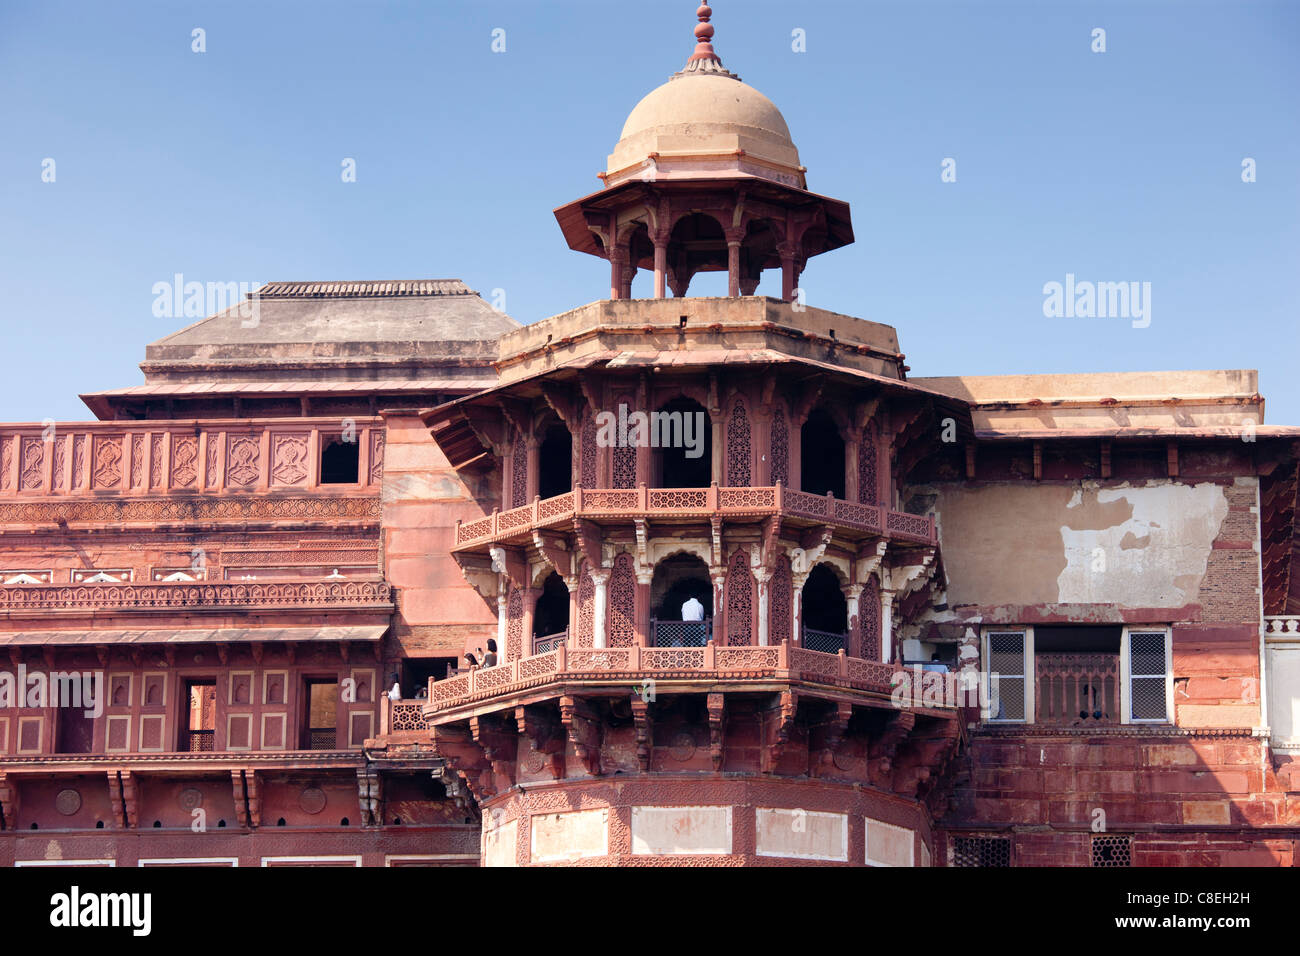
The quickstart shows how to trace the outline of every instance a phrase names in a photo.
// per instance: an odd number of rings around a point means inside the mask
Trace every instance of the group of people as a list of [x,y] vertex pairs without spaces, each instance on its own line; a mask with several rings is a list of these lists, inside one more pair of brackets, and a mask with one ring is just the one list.
[[489,639],[487,642],[487,649],[484,653],[481,663],[473,652],[467,652],[464,656],[467,668],[484,667],[489,667],[496,666],[498,662],[497,645],[495,639]]

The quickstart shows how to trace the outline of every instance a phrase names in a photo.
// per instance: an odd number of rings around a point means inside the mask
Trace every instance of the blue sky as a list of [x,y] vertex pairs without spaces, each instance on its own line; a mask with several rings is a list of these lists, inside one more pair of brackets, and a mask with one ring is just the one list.
[[[192,320],[154,316],[152,286],[181,272],[189,281],[244,281],[459,277],[486,295],[504,289],[507,312],[527,323],[607,295],[607,265],[567,249],[551,210],[592,190],[630,109],[685,62],[693,47],[694,0],[371,2],[77,3],[7,0],[0,4],[0,305],[5,375],[0,376],[0,420],[88,419],[76,393],[140,383],[143,346]],[[1300,213],[1300,2],[795,2],[716,0],[716,47],[726,65],[783,109],[814,190],[852,203],[857,243],[811,261],[803,280],[809,303],[896,326],[914,375],[1258,367],[1269,423],[1300,424],[1297,317]],[[1043,285],[1070,274],[1081,280],[1151,282],[1150,327],[1121,318],[1045,318]],[[697,278],[692,294],[725,292],[722,275]],[[342,159],[356,159],[357,182],[341,182]],[[941,162],[956,159],[957,182],[941,183]],[[191,52],[193,28],[206,30],[206,53]],[[1243,158],[1256,160],[1257,182],[1242,183]],[[491,52],[493,29],[505,29],[505,53]],[[759,291],[779,294],[779,276],[768,272]],[[1106,30],[1106,53],[1091,51],[1096,27]],[[55,159],[56,182],[42,182],[43,159]],[[807,52],[792,51],[792,30],[804,30]],[[633,294],[649,294],[644,273]]]

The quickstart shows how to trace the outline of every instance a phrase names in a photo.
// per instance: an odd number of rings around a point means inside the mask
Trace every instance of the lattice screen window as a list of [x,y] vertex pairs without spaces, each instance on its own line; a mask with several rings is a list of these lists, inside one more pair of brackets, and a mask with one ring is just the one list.
[[986,669],[989,691],[989,707],[986,718],[997,721],[1025,721],[1027,717],[1027,702],[1029,698],[1029,678],[1026,664],[1028,635],[1026,631],[989,631],[986,636]]
[[1169,703],[1171,678],[1169,633],[1165,630],[1131,630],[1126,633],[1128,720],[1132,722],[1146,722],[1161,723],[1170,721]]
[[1131,867],[1131,835],[1105,835],[1092,835],[1092,867]]
[[953,852],[953,865],[957,867],[1010,867],[1011,842],[1009,838],[989,837],[959,837],[954,839]]

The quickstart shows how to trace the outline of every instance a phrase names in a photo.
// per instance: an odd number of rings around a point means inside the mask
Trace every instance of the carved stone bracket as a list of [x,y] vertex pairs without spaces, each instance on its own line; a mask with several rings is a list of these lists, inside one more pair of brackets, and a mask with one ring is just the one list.
[[260,827],[262,822],[263,798],[258,772],[254,769],[246,769],[244,773],[245,786],[247,798],[249,825],[254,828]]
[[363,826],[383,826],[382,777],[377,769],[371,765],[357,770],[358,790]]
[[484,757],[491,766],[494,787],[498,792],[514,785],[518,737],[516,732],[506,726],[504,718],[498,714],[470,717],[469,726],[473,739],[481,748]]
[[242,769],[231,770],[232,794],[235,808],[236,824],[242,828],[250,827],[247,800],[245,791],[244,774]]
[[[121,784],[118,771],[110,770],[107,774],[107,780],[114,828],[119,828],[123,826],[125,817],[122,797]],[[12,818],[12,811],[6,807],[6,818]]]
[[642,772],[649,772],[653,754],[653,717],[650,703],[639,696],[634,696],[631,703],[632,711],[635,727],[637,754],[639,764]]
[[132,829],[139,829],[139,789],[131,771],[123,770],[120,774],[122,793],[122,808],[124,812],[128,827]]
[[786,691],[779,694],[774,704],[764,713],[763,730],[762,773],[774,773],[783,755],[793,729],[798,709],[798,697],[794,692]]
[[876,787],[887,788],[892,778],[893,761],[899,745],[911,732],[915,725],[916,718],[914,713],[900,710],[891,715],[881,735],[871,743],[868,754],[870,780]]
[[460,778],[476,800],[483,800],[496,794],[494,783],[491,764],[485,754],[482,746],[476,741],[468,728],[454,727],[435,727],[433,734],[433,749]]
[[537,707],[520,706],[516,708],[514,713],[515,721],[519,733],[528,739],[535,751],[546,756],[549,771],[554,779],[559,780],[564,777],[565,763],[565,735],[562,727],[552,711]]
[[809,742],[810,758],[810,774],[815,777],[834,773],[834,757],[842,743],[852,716],[852,704],[837,702],[828,710],[824,719],[810,729]]
[[588,773],[595,776],[600,774],[600,724],[586,702],[570,696],[561,696],[560,701],[561,721],[566,730],[569,740],[573,744],[576,755]]
[[715,772],[721,770],[724,753],[725,707],[725,695],[721,693],[708,693],[706,701],[710,734],[710,751]]

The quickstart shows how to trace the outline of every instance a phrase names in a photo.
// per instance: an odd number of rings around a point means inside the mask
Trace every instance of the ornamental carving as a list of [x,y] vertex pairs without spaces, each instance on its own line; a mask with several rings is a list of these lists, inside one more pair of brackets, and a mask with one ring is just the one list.
[[55,441],[55,453],[52,482],[54,489],[59,490],[65,486],[64,473],[66,460],[67,442],[67,436],[58,436]]
[[737,396],[728,427],[727,438],[727,485],[734,487],[747,487],[752,485],[751,464],[752,457],[750,425],[743,400]]
[[122,441],[121,437],[97,437],[94,441],[94,459],[91,484],[92,488],[116,488],[121,486]]
[[728,646],[740,646],[752,644],[753,614],[752,616],[754,583],[750,567],[748,554],[738,550],[731,559],[725,584],[726,604],[726,642]]
[[25,437],[22,440],[22,454],[20,466],[20,490],[33,490],[43,487],[43,478],[42,467],[44,452],[44,443],[41,438]]
[[615,561],[609,584],[608,597],[609,604],[607,644],[611,647],[631,647],[635,642],[635,605],[636,583],[632,556],[626,552],[619,555]]
[[251,485],[257,482],[260,474],[260,441],[255,435],[228,436],[227,465],[226,469],[227,485]]
[[164,436],[160,434],[151,434],[150,470],[150,485],[154,488],[159,488],[163,486],[163,468]]
[[510,504],[511,508],[521,507],[527,503],[527,446],[522,434],[516,430],[512,448],[511,495]]
[[790,483],[789,472],[789,426],[784,407],[778,405],[775,410],[772,422],[771,455],[771,484],[779,483],[788,487]]
[[219,436],[214,433],[208,436],[206,460],[206,487],[215,488],[217,484],[219,456]]
[[613,487],[617,489],[631,489],[636,487],[637,451],[635,446],[626,444],[619,444],[612,447]]
[[133,489],[143,488],[144,448],[144,434],[134,434],[131,439],[131,451],[130,484]]
[[577,646],[582,647],[591,647],[593,643],[593,612],[595,585],[586,562],[584,560],[580,576],[578,594],[578,637]]
[[105,498],[85,501],[62,499],[0,503],[0,524],[24,524],[66,521],[114,523],[124,521],[243,520],[270,518],[330,521],[340,518],[372,519],[377,525],[381,510],[378,496],[356,497],[295,496],[270,498],[254,497],[228,498],[208,497],[194,498],[178,497],[174,498],[160,497],[137,499]]
[[369,484],[379,484],[382,479],[384,463],[385,443],[385,433],[379,429],[371,430],[371,442],[369,472]]
[[874,505],[878,503],[878,486],[877,449],[874,423],[869,423],[864,429],[859,446],[858,465],[858,501],[863,504]]
[[89,584],[0,588],[0,609],[8,612],[65,608],[115,608],[144,610],[156,608],[273,606],[308,608],[316,606],[367,606],[392,604],[391,586],[385,582],[346,582],[291,582],[269,583],[237,582],[133,584]]
[[179,488],[187,488],[195,485],[198,477],[198,437],[175,435],[173,439],[171,466],[171,486]]
[[877,579],[871,575],[860,597],[858,618],[859,622],[860,636],[858,644],[862,658],[879,662],[881,654],[881,603]]
[[76,814],[82,806],[82,797],[78,790],[71,788],[66,788],[59,791],[54,800],[55,809],[62,815],[69,816]]
[[0,489],[11,490],[11,481],[10,477],[13,460],[14,439],[4,438],[0,440]]
[[308,474],[307,468],[308,444],[306,435],[277,435],[273,437],[271,477],[277,485],[294,485],[304,483]]
[[597,458],[596,425],[589,407],[584,413],[581,430],[580,455],[580,484],[583,488],[591,489],[596,487],[597,479]]
[[86,435],[76,435],[73,440],[73,463],[70,489],[75,490],[85,486]]
[[318,814],[324,810],[327,803],[327,796],[321,788],[308,786],[301,791],[299,799],[299,805],[303,812],[312,815]]
[[781,554],[777,562],[770,585],[770,610],[769,637],[772,644],[788,643],[791,637],[792,625],[792,575],[789,557]]
[[180,808],[188,812],[191,812],[202,805],[203,801],[203,795],[202,791],[196,788],[190,787],[181,790],[177,797],[177,801]]
[[511,586],[507,602],[507,645],[505,650],[505,661],[517,660],[524,656],[523,651],[523,637],[524,609],[523,590],[517,586]]

